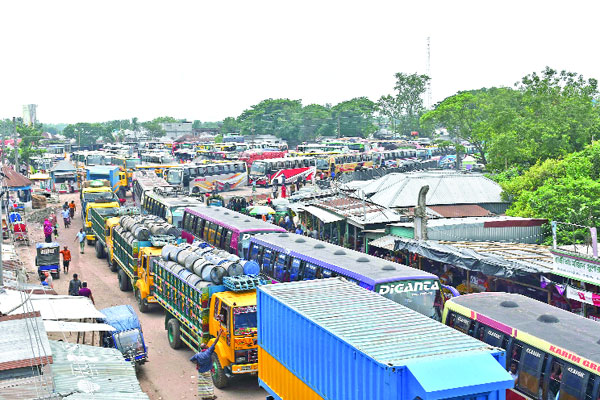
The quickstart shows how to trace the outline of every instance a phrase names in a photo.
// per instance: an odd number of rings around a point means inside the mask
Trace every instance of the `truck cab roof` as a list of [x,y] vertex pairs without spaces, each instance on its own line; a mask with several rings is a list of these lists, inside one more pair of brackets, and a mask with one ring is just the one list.
[[256,290],[252,290],[250,291],[242,292],[238,292],[226,291],[215,293],[214,295],[221,299],[225,303],[230,306],[235,307],[242,307],[256,305]]

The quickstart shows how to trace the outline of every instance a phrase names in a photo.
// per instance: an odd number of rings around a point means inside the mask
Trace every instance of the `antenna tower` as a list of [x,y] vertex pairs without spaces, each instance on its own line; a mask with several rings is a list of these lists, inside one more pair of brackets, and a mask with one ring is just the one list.
[[426,108],[429,109],[432,107],[432,98],[431,77],[431,67],[430,46],[430,38],[428,35],[427,40],[427,57],[426,74],[430,79],[427,84],[426,99]]

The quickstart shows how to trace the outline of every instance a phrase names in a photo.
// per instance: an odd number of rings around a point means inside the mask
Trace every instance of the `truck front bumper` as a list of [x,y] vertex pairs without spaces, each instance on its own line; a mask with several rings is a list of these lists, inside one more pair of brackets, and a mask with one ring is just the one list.
[[233,375],[241,374],[254,373],[258,372],[258,363],[253,363],[251,364],[243,364],[231,365],[231,370]]

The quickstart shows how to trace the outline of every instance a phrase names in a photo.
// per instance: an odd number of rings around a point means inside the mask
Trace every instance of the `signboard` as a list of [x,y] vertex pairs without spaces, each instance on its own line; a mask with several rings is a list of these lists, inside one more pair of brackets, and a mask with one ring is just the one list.
[[391,293],[398,293],[396,294],[411,292],[425,292],[436,291],[440,289],[439,282],[436,280],[413,280],[411,281],[400,281],[392,283],[386,284],[382,284],[378,286],[378,293],[384,295]]
[[567,298],[596,306],[600,306],[600,295],[587,291],[576,288],[571,286],[567,286],[566,294]]
[[578,280],[584,281],[596,285],[600,285],[600,260],[587,259],[573,255],[569,255],[552,251],[554,262],[554,268],[553,273],[559,275]]

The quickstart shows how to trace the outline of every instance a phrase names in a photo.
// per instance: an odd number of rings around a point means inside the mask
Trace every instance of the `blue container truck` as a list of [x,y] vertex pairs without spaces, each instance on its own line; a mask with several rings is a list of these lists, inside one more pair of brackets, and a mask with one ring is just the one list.
[[472,400],[505,400],[506,389],[513,387],[514,381],[504,368],[505,354],[502,349],[492,347],[379,295],[339,278],[333,278],[262,286],[257,289],[259,364],[259,383],[269,394],[268,399],[391,400],[431,400],[435,399]]
[[125,198],[125,195],[127,187],[126,173],[121,171],[119,166],[95,166],[86,168],[86,180],[90,181],[93,180],[106,180],[108,181],[113,192],[119,196],[119,198]]

